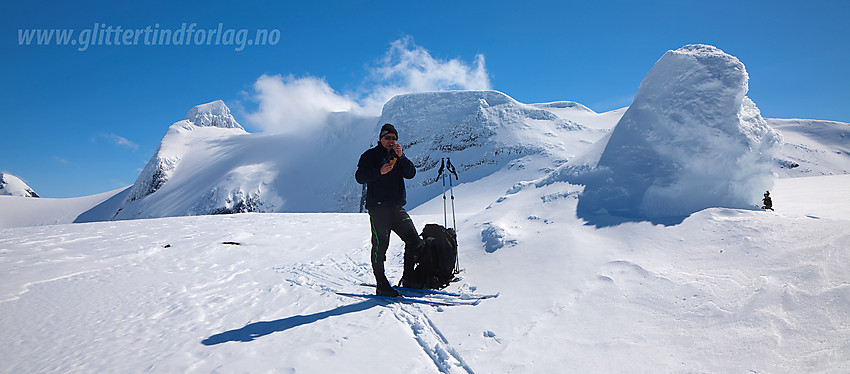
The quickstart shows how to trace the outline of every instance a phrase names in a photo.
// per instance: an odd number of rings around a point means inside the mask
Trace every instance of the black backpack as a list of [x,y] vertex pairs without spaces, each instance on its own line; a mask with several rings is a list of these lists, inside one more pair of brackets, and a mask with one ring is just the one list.
[[412,288],[425,288],[440,289],[446,287],[454,279],[457,257],[457,240],[455,231],[436,224],[426,224],[421,235],[425,243],[424,250],[417,257],[417,262],[411,275],[402,280],[402,286]]

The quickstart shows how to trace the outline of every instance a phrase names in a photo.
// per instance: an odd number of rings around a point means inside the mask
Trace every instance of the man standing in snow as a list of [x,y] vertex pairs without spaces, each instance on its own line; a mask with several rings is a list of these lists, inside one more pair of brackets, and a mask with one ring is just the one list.
[[762,209],[769,210],[774,210],[772,207],[772,200],[770,196],[769,191],[766,191],[764,195],[763,204],[765,205],[763,205]]
[[396,233],[405,243],[405,273],[408,273],[407,264],[413,265],[413,261],[406,261],[414,256],[424,244],[418,235],[415,226],[403,207],[406,203],[406,193],[404,179],[414,178],[416,171],[414,165],[403,153],[402,146],[397,143],[398,133],[392,124],[383,124],[379,136],[379,144],[363,153],[360,158],[355,176],[358,183],[367,185],[366,206],[370,217],[371,227],[371,262],[377,285],[377,296],[399,296],[398,292],[393,289],[385,275],[384,267],[391,231]]

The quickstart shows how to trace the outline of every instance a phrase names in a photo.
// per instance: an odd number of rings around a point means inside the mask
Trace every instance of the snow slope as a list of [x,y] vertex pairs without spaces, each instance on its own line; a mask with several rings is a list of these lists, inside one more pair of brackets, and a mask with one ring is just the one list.
[[[75,198],[40,198],[36,199],[17,196],[0,196],[0,228],[43,225],[65,224],[75,222],[86,222],[90,220],[80,219],[85,213],[94,209],[99,206],[104,204],[115,196],[121,196],[129,188],[123,188],[95,195]],[[96,221],[104,220],[98,214]],[[111,212],[117,206],[113,203]]]
[[[332,290],[369,291],[356,284],[370,280],[368,218],[365,214],[245,214],[170,218],[0,229],[0,321],[2,372],[413,372],[845,372],[850,369],[850,271],[845,265],[850,258],[848,175],[780,180],[774,194],[777,212],[713,208],[696,213],[674,227],[635,222],[599,229],[575,218],[577,186],[561,183],[520,189],[492,202],[490,209],[458,216],[462,279],[449,290],[502,293],[475,306],[433,307],[364,301],[334,295]],[[401,273],[401,241],[392,239],[387,274],[396,281]],[[412,211],[418,228],[443,217]],[[459,205],[480,192],[463,184],[457,191]],[[822,199],[820,193],[829,193],[839,201]]]
[[768,119],[768,124],[782,133],[784,140],[782,149],[777,156],[777,165],[774,169],[780,177],[794,177],[850,173],[850,124],[838,122],[796,119]]

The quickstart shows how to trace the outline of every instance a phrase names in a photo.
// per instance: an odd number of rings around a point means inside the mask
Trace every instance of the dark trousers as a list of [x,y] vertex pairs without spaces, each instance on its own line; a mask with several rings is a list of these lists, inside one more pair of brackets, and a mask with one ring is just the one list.
[[413,265],[413,261],[407,261],[416,255],[424,243],[419,236],[411,219],[403,207],[380,207],[369,209],[372,233],[371,238],[372,247],[371,252],[371,262],[377,285],[382,288],[391,286],[385,275],[384,264],[390,238],[390,232],[394,232],[405,242],[405,273],[408,273],[407,264]]

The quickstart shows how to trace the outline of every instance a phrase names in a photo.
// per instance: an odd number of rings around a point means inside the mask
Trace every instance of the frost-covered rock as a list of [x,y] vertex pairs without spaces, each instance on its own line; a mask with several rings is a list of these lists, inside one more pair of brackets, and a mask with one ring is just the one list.
[[193,107],[187,114],[185,120],[191,122],[194,126],[205,127],[234,128],[244,130],[240,124],[233,118],[229,109],[222,100],[217,100],[212,102]]
[[714,47],[705,45],[689,45],[674,51],[668,51],[655,65],[643,80],[632,104],[615,127],[592,172],[584,174],[585,190],[579,202],[578,215],[585,218],[604,215],[653,220],[663,217],[682,217],[708,207],[752,208],[772,185],[775,177],[772,171],[773,155],[781,143],[780,134],[768,126],[753,102],[745,96],[748,89],[748,76],[743,64],[736,58]]
[[9,173],[0,172],[0,195],[27,197],[33,197],[38,198],[39,196],[23,181],[19,178]]
[[547,109],[568,109],[586,112],[596,114],[593,110],[582,104],[572,101],[558,101],[554,102],[545,103],[529,104],[535,107]]

